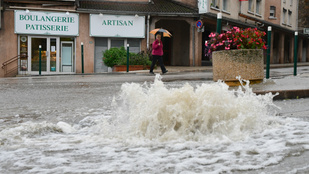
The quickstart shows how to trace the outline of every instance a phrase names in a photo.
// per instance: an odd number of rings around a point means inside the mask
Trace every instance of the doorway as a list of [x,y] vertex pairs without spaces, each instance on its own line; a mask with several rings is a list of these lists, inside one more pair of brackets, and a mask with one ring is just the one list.
[[[70,74],[75,72],[75,38],[71,37],[61,37],[49,36],[51,37],[43,36],[20,36],[19,39],[28,40],[28,48],[26,48],[27,51],[22,54],[28,55],[28,59],[26,56],[26,60],[28,66],[26,71],[30,74],[39,74],[40,69],[42,74],[57,74],[61,73]],[[20,53],[25,50],[20,48],[24,47],[21,43],[19,46]],[[41,47],[41,57],[40,56],[39,47]],[[40,58],[42,63],[40,65]],[[29,39],[23,39],[28,38]],[[23,72],[18,72],[21,73]]]
[[[41,72],[45,74],[59,71],[57,67],[58,60],[59,58],[57,50],[59,50],[58,46],[59,41],[59,37],[45,37],[33,36],[29,36],[29,41],[30,39],[29,46],[29,56],[28,63],[30,68],[28,70],[29,73],[34,74],[38,73],[41,69]],[[41,48],[41,58],[40,55],[40,46]],[[41,60],[41,68],[40,65],[40,58]]]
[[74,69],[73,64],[73,42],[68,41],[65,41],[61,42],[61,62],[60,67],[61,67],[60,71],[63,72],[73,72]]
[[47,63],[47,38],[40,38],[35,37],[31,38],[31,71],[39,71],[40,69],[40,54],[39,52],[41,46],[41,71],[46,71]]
[[163,47],[164,53],[163,57],[165,65],[170,66],[189,66],[190,64],[190,54],[189,56],[190,50],[190,25],[187,21],[183,20],[177,20],[161,19],[155,23],[155,28],[162,28],[166,29],[172,34],[172,38],[165,37],[162,39],[163,43]]

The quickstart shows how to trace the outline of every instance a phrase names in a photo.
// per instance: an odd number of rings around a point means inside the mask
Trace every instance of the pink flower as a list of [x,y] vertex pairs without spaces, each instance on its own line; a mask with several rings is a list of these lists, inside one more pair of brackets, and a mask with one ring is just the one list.
[[225,50],[229,50],[231,48],[229,47],[225,47]]
[[217,35],[214,33],[212,33],[208,36],[211,37],[215,37]]

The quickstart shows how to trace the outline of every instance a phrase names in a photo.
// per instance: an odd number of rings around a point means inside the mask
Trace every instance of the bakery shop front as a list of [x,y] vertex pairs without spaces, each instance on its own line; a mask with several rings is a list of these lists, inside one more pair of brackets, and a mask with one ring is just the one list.
[[79,14],[66,12],[49,12],[39,11],[19,10],[15,10],[14,15],[14,31],[18,36],[18,55],[20,55],[19,67],[18,74],[23,74],[36,75],[40,73],[43,75],[54,74],[74,74],[76,71],[76,38],[79,34]]

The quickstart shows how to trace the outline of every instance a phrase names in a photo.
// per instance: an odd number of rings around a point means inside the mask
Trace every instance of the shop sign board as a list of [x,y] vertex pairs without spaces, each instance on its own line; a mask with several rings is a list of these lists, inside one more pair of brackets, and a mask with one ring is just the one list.
[[208,11],[208,0],[198,0],[198,4],[199,14],[207,13]]
[[32,11],[16,10],[15,11],[14,21],[15,25],[15,33],[20,34],[25,34],[48,35],[58,35],[75,36],[79,36],[79,14],[75,13],[53,12]]
[[134,16],[114,15],[90,14],[90,36],[95,37],[116,37],[135,38],[145,38],[145,16]]

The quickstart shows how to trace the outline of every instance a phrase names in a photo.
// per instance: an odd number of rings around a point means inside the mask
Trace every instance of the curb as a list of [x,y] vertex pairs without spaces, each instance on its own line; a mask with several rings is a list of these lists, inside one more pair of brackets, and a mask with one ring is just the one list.
[[254,94],[255,92],[258,96],[259,94],[263,95],[271,92],[274,96],[274,94],[279,93],[272,99],[277,100],[294,99],[305,98],[309,98],[309,89],[299,89],[297,90],[284,90],[262,91],[255,91]]

